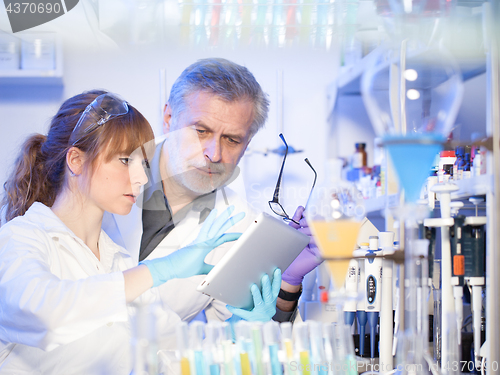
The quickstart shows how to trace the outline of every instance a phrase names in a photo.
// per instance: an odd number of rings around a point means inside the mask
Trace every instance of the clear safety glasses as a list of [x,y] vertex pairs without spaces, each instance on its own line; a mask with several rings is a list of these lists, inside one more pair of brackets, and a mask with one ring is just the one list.
[[[286,221],[291,221],[298,225],[300,225],[297,221],[293,220],[286,212],[283,207],[279,202],[279,195],[282,176],[283,171],[288,151],[288,146],[282,134],[279,135],[285,146],[285,151],[284,156],[277,183],[272,200],[268,202],[272,211],[277,215],[282,217]],[[312,170],[314,174],[314,179],[308,199],[304,207],[307,208],[307,203],[308,203],[315,185],[317,177],[317,173],[307,158],[304,159],[304,160]]]
[[107,93],[99,96],[88,105],[81,116],[70,137],[69,144],[73,146],[87,135],[106,123],[108,121],[113,118],[126,114],[129,109],[126,101],[121,98],[117,95],[112,93]]

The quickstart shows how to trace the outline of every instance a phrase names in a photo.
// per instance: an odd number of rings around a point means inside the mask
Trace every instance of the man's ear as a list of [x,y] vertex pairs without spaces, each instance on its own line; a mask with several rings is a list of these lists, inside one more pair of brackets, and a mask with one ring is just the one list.
[[84,158],[84,153],[83,151],[76,147],[71,147],[66,154],[66,162],[68,167],[70,171],[74,175],[78,175],[82,174],[83,170]]
[[170,124],[172,116],[172,112],[171,108],[167,102],[164,107],[163,116],[163,122],[162,129],[164,134],[168,133],[170,130]]

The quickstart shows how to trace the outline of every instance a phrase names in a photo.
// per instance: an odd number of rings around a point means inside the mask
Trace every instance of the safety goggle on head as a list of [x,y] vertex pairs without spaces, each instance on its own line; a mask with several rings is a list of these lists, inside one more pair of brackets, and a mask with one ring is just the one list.
[[97,129],[111,119],[123,115],[127,114],[129,109],[126,101],[121,98],[117,95],[112,93],[107,93],[99,96],[92,101],[86,108],[81,116],[70,137],[69,144],[73,146],[90,133]]

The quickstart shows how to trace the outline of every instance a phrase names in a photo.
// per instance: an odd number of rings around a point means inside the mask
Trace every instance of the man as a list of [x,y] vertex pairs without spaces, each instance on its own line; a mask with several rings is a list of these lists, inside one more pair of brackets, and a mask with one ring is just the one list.
[[[137,206],[128,217],[115,216],[106,218],[103,227],[115,241],[125,247],[140,260],[151,259],[167,255],[193,240],[207,215],[214,208],[219,208],[219,212],[230,204],[235,205],[235,212],[242,211],[246,212],[246,218],[232,229],[237,232],[242,232],[256,215],[236,194],[225,186],[237,171],[237,166],[251,139],[264,124],[267,118],[269,103],[262,89],[248,69],[224,59],[205,59],[197,62],[186,69],[173,85],[168,102],[165,106],[163,124],[164,139],[155,146],[154,156],[150,161],[150,182],[137,202]],[[312,243],[284,273],[279,299],[264,298],[264,315],[254,312],[232,311],[247,320],[265,320],[273,317],[275,304],[278,309],[274,319],[280,321],[292,320],[296,311],[297,301],[300,295],[302,277],[318,265],[317,249]],[[161,298],[184,320],[190,321],[204,309],[207,319],[227,320],[232,315],[221,302],[195,291],[203,276],[172,280],[160,287]],[[205,262],[215,264],[227,251],[230,245],[224,245],[211,252]],[[303,208],[299,208],[293,218],[301,224],[293,227],[311,235],[302,216]]]

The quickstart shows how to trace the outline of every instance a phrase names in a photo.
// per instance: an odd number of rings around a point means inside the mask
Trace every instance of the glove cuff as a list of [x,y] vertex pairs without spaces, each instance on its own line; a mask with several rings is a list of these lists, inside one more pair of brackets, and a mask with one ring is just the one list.
[[[151,274],[153,281],[153,287],[157,287],[162,284],[175,277],[171,275],[170,276],[169,272],[165,270],[172,266],[171,265],[169,259],[167,257],[163,258],[149,260],[144,260],[138,263],[139,265],[143,265],[147,266]],[[164,264],[163,267],[164,271],[162,272],[160,268],[156,263],[160,260],[167,263],[166,268]]]
[[303,278],[302,276],[302,278],[295,276],[287,274],[286,271],[282,274],[282,281],[284,281],[291,285],[298,285],[302,284]]

